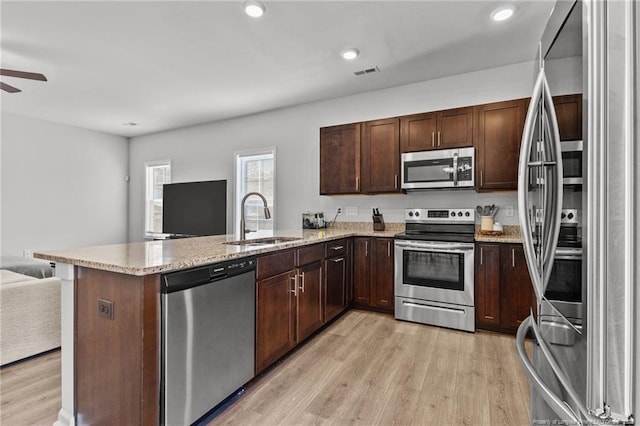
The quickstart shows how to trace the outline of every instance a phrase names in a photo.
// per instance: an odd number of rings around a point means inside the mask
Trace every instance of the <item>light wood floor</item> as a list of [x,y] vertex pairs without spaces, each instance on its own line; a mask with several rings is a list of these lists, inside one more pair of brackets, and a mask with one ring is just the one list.
[[10,426],[44,425],[51,426],[57,419],[58,412],[61,406],[61,374],[60,351],[56,350],[35,358],[8,366],[0,369],[0,426]]
[[264,425],[329,425],[333,424],[382,425],[529,425],[530,390],[528,382],[517,357],[514,337],[486,332],[469,333],[397,321],[388,315],[352,310],[254,383],[238,401],[210,422],[208,426],[257,424]]
[[[529,385],[517,358],[514,340],[511,336],[479,331],[474,334],[397,321],[390,315],[351,310],[325,330],[254,382],[240,399],[210,422],[208,426],[227,425],[326,425],[339,424],[372,425],[410,424],[421,425],[529,425]],[[60,351],[0,369],[0,425],[50,425],[56,420],[60,404]]]

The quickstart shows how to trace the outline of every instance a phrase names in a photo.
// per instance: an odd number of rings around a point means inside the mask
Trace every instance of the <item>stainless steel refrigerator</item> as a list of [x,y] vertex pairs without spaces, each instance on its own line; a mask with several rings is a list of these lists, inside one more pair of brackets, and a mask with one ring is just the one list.
[[[640,408],[640,152],[640,98],[638,94],[640,79],[640,5],[635,0],[557,1],[540,43],[539,65],[522,141],[519,165],[518,210],[526,259],[537,300],[531,314],[519,327],[516,340],[518,352],[531,383],[532,396],[531,415],[532,424],[633,424]],[[559,105],[554,105],[557,95],[573,94],[583,99],[575,112],[582,121],[581,185],[564,186],[563,177],[567,164],[558,124]],[[557,277],[561,256],[557,256],[563,209],[568,204],[580,214],[578,234],[581,244],[581,267],[575,270],[573,296],[565,297],[571,284]],[[532,337],[531,358],[526,349],[526,336]]]

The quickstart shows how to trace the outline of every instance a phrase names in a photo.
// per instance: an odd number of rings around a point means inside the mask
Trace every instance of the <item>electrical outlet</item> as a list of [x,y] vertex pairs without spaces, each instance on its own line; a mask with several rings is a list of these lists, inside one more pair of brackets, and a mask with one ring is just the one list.
[[98,316],[109,320],[113,320],[114,313],[113,310],[113,302],[105,299],[98,299],[97,312]]
[[505,213],[507,217],[513,217],[514,215],[514,207],[512,206],[506,206]]
[[23,257],[26,258],[32,258],[33,256],[33,251],[30,249],[24,249],[23,252]]
[[358,207],[346,207],[346,212],[345,214],[350,216],[354,216],[358,214]]
[[337,207],[336,210],[336,214],[338,214],[338,215],[343,213],[343,208],[341,207]]

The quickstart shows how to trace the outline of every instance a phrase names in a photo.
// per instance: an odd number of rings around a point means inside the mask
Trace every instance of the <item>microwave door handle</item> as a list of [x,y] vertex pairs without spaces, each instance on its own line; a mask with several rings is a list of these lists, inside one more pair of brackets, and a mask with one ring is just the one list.
[[534,327],[533,313],[522,322],[518,328],[516,338],[516,346],[517,352],[525,371],[528,376],[533,387],[537,388],[543,398],[558,415],[571,419],[576,424],[582,424],[578,417],[568,405],[548,387],[540,377],[531,363],[527,355],[525,347],[525,341],[528,331]]
[[456,151],[453,155],[453,184],[454,186],[458,186],[458,154]]

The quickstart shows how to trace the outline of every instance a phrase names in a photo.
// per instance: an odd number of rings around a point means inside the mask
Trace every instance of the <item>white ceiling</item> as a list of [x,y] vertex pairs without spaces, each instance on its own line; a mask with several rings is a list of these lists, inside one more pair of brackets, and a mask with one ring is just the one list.
[[[49,82],[38,82],[6,77],[1,80],[24,90],[15,94],[1,93],[1,106],[4,111],[129,137],[326,99],[535,59],[538,42],[554,3],[550,1],[263,1],[268,9],[263,17],[255,20],[244,14],[241,1],[1,1],[1,68],[44,73]],[[499,24],[488,19],[493,10],[509,2],[517,7],[513,19]],[[343,61],[338,52],[347,47],[357,47],[362,53],[354,62]],[[378,66],[381,72],[357,77],[352,72]],[[140,124],[134,127],[122,126],[129,121]]]

